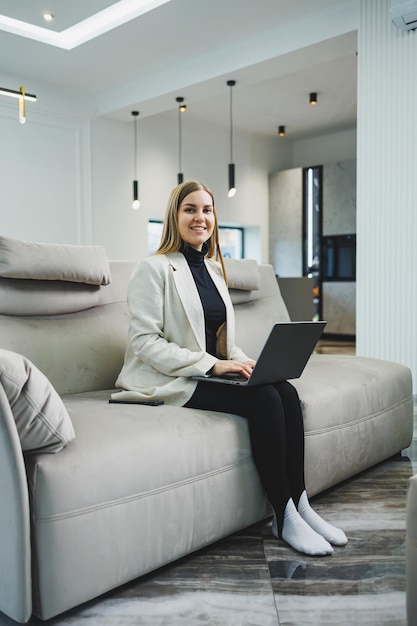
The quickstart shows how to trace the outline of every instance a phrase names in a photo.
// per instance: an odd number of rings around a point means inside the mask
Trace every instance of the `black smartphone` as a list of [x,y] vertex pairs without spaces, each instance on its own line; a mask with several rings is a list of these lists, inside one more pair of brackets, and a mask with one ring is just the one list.
[[121,400],[110,398],[108,403],[127,404],[135,404],[144,405],[155,406],[159,406],[164,404],[164,401],[160,400],[140,401],[142,400]]

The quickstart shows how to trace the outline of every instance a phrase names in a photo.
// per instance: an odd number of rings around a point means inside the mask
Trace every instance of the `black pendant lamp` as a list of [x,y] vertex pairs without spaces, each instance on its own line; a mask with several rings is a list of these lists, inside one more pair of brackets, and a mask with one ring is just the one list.
[[236,193],[235,178],[235,165],[233,161],[233,115],[232,90],[236,83],[236,80],[228,80],[226,85],[230,87],[230,161],[228,167],[228,194],[227,194],[229,198],[233,197]]
[[182,171],[182,121],[181,116],[182,118],[182,113],[186,111],[187,107],[184,103],[184,97],[177,97],[175,101],[179,104],[178,108],[178,159],[179,165],[177,177],[178,184],[182,183],[184,179]]
[[132,111],[132,115],[134,119],[134,155],[133,178],[133,197],[132,208],[137,210],[140,206],[139,195],[137,173],[137,123],[139,112],[137,111]]

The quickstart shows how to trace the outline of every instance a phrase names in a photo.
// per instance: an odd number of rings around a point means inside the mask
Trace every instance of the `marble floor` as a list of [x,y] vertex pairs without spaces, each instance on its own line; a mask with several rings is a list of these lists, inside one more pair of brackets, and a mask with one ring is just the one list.
[[[417,398],[415,404],[415,430],[412,445],[401,454],[384,462],[312,499],[316,510],[328,520],[341,526],[350,538],[346,547],[336,549],[330,557],[303,557],[272,536],[269,520],[249,528],[192,555],[47,622],[56,626],[277,626],[406,626],[405,591],[405,509],[408,479],[417,469]],[[0,626],[12,626],[13,622],[0,613]],[[32,618],[30,625],[43,623]]]

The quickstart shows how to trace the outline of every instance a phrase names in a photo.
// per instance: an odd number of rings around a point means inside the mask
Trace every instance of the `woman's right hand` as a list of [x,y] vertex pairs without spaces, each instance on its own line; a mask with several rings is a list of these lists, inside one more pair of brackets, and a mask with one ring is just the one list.
[[249,378],[252,372],[255,362],[253,361],[240,362],[233,360],[218,360],[215,364],[213,370],[213,375],[218,376],[222,376],[227,373],[231,373],[231,372],[239,374],[247,378]]

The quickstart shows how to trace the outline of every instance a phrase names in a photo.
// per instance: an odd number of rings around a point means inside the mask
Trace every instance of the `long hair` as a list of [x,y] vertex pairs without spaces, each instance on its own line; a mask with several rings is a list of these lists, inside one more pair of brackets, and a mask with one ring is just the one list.
[[216,259],[221,265],[224,276],[226,280],[226,274],[222,255],[219,244],[219,240],[218,223],[213,194],[207,186],[197,181],[185,181],[172,190],[169,198],[163,225],[163,230],[159,247],[154,254],[167,254],[179,251],[183,242],[180,236],[178,226],[178,211],[181,204],[187,195],[195,191],[202,190],[206,191],[212,199],[214,219],[214,229],[212,234],[206,243],[207,247],[207,257]]

